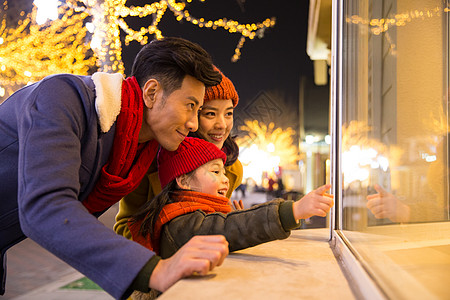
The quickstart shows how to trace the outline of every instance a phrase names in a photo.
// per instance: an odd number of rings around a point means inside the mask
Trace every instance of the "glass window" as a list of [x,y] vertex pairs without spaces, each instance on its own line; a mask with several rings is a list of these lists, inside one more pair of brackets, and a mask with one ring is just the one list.
[[340,98],[336,100],[341,107],[341,131],[340,164],[339,168],[342,190],[338,200],[340,213],[337,229],[370,274],[390,298],[416,298],[425,297],[449,299],[450,267],[449,164],[448,95],[449,82],[448,27],[449,8],[446,0],[344,0],[340,29],[342,38],[339,42],[341,59]]

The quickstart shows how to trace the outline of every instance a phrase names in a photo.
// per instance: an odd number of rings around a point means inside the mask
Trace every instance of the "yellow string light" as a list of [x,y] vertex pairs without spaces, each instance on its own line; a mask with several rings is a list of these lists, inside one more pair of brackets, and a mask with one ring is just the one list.
[[[157,39],[163,38],[162,32],[158,26],[168,8],[172,12],[178,21],[185,20],[201,28],[223,29],[232,34],[237,33],[242,35],[231,59],[234,63],[240,58],[243,45],[247,39],[262,38],[266,29],[275,26],[275,18],[269,18],[260,23],[245,24],[229,19],[208,20],[193,17],[186,8],[186,3],[173,0],[164,0],[141,6],[126,6],[126,0],[67,0],[64,4],[60,4],[58,12],[61,17],[54,21],[39,26],[36,22],[36,7],[31,14],[20,13],[21,19],[16,28],[7,28],[5,19],[2,20],[0,28],[0,95],[9,95],[13,90],[30,82],[37,81],[49,74],[62,73],[87,74],[88,70],[96,65],[100,71],[124,73],[124,66],[122,60],[122,44],[120,38],[120,28],[125,32],[125,46],[132,41],[136,41],[143,45],[148,43],[148,36],[152,35]],[[129,17],[142,17],[153,16],[153,22],[147,27],[141,27],[138,31],[130,28],[124,18]],[[87,28],[91,28],[92,37],[89,45],[86,42]],[[86,55],[91,48],[95,52],[95,57]],[[92,17],[92,23],[86,24],[86,17]],[[8,7],[5,1],[4,8]]]
[[379,35],[387,31],[392,27],[395,26],[399,27],[404,26],[408,23],[416,19],[420,19],[431,18],[435,16],[441,16],[442,11],[448,13],[450,10],[449,6],[442,9],[439,7],[423,10],[416,10],[398,14],[391,18],[371,19],[366,19],[361,17],[357,15],[353,15],[346,18],[346,22],[354,24],[359,25],[359,24],[369,26],[371,31],[375,35]]
[[413,10],[404,13],[396,14],[391,18],[371,19],[366,19],[361,17],[357,15],[353,15],[346,18],[346,22],[351,24],[368,26],[372,34],[377,35],[384,33],[384,37],[386,40],[389,46],[388,50],[391,55],[397,55],[396,44],[393,42],[388,30],[394,26],[398,27],[402,27],[415,20],[419,19],[423,20],[437,16],[441,16],[442,12],[446,13],[450,12],[450,8],[448,7],[443,8],[438,7],[434,7],[434,8],[422,10]]
[[[136,41],[143,45],[148,42],[148,35],[152,35],[157,39],[163,38],[162,32],[158,27],[161,19],[168,9],[172,12],[178,21],[185,20],[201,28],[211,28],[214,30],[222,28],[230,33],[238,33],[242,35],[236,47],[231,61],[236,62],[240,57],[242,47],[246,38],[253,39],[256,37],[262,38],[266,29],[275,26],[275,18],[268,18],[261,23],[243,24],[233,20],[229,20],[225,18],[216,20],[207,20],[193,17],[186,8],[186,3],[173,0],[163,0],[142,6],[126,6],[126,0],[105,0],[100,2],[96,0],[83,0],[84,7],[78,7],[78,9],[83,9],[93,16],[96,29],[94,32],[94,38],[103,41],[95,44],[101,44],[103,48],[115,49],[114,55],[107,55],[100,49],[94,49],[98,58],[100,59],[103,71],[123,71],[123,65],[121,62],[121,46],[118,32],[120,27],[126,34],[125,39],[125,45],[127,45],[132,41]],[[151,15],[153,19],[152,23],[147,27],[142,27],[138,30],[131,29],[123,18],[128,17],[136,17],[143,18]],[[104,64],[107,57],[115,57],[106,67]]]
[[[40,25],[35,22],[37,12],[35,7],[29,15],[21,14],[22,18],[16,28],[6,28],[6,18],[1,21],[0,32],[0,97],[6,97],[19,87],[37,81],[50,74],[59,73],[87,74],[90,68],[95,66],[95,58],[88,56],[89,46],[84,43],[86,32],[82,21],[88,16],[84,13],[76,13],[71,9],[60,7],[58,12],[63,18]],[[6,2],[3,7],[7,7]]]

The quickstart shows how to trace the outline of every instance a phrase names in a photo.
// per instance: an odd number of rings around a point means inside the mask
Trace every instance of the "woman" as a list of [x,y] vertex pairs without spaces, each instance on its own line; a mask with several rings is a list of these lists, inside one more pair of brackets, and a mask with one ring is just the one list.
[[[226,196],[229,200],[233,191],[241,184],[243,173],[242,165],[238,159],[239,149],[233,138],[230,135],[233,125],[233,112],[239,100],[237,92],[231,80],[222,73],[222,80],[220,84],[206,89],[205,93],[204,102],[202,109],[199,113],[199,126],[198,131],[189,135],[201,138],[212,143],[227,154],[226,175],[229,180],[229,189]],[[130,217],[138,211],[140,207],[152,199],[161,192],[161,184],[158,177],[157,163],[155,159],[141,183],[137,189],[122,199],[119,204],[119,211],[116,217],[116,223],[113,228],[117,233],[131,239],[131,235],[127,223]],[[242,205],[235,204],[235,208],[243,208]]]

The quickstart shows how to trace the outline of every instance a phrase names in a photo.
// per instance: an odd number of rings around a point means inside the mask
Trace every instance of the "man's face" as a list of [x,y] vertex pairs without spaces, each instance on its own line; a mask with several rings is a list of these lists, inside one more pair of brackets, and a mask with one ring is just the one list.
[[172,92],[170,95],[165,95],[161,89],[156,89],[156,91],[153,105],[150,107],[146,106],[146,112],[144,115],[145,120],[143,126],[147,126],[147,138],[152,139],[156,139],[161,146],[167,150],[171,151],[175,151],[190,131],[196,131],[198,127],[198,110],[203,105],[203,101],[205,90],[204,84],[188,74],[183,80],[181,88]]

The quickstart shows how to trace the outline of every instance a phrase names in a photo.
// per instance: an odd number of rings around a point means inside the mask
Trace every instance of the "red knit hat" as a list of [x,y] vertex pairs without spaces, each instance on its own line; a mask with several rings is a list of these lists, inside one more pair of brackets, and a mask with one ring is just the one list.
[[235,88],[233,84],[230,79],[223,74],[218,68],[214,66],[215,70],[221,73],[222,77],[222,80],[220,84],[206,88],[205,93],[204,100],[205,104],[207,101],[214,100],[218,99],[227,100],[231,99],[234,107],[238,104],[239,97]]
[[226,161],[226,154],[213,144],[202,139],[190,137],[186,137],[175,151],[168,151],[163,148],[161,148],[158,154],[158,175],[161,183],[161,187],[164,188],[169,183],[177,177],[190,172],[196,169],[202,165],[212,160],[222,158],[224,165]]

